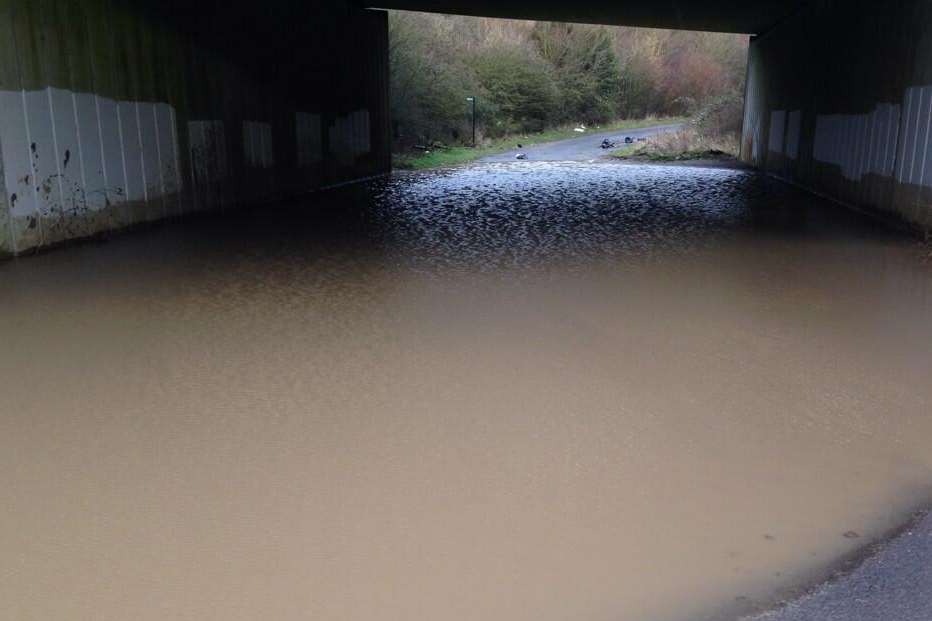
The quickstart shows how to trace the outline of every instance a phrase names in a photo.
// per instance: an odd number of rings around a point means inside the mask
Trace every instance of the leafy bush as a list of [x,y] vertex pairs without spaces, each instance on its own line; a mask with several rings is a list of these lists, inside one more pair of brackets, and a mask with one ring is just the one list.
[[389,49],[391,108],[395,141],[402,144],[426,143],[455,140],[465,136],[469,130],[468,112],[465,98],[474,94],[478,87],[471,71],[458,51],[443,42],[441,33],[429,27],[430,21],[427,16],[392,13],[389,20],[391,45]]
[[556,116],[558,92],[550,74],[549,68],[540,58],[517,47],[498,47],[481,52],[473,58],[473,67],[486,102],[482,108],[482,115],[487,132],[492,135],[514,132],[543,131]]
[[570,122],[598,123],[614,119],[617,114],[621,89],[621,77],[619,64],[613,48],[609,30],[604,27],[557,23],[540,22],[536,24],[532,34],[532,38],[542,58],[553,68],[560,99],[560,120]]

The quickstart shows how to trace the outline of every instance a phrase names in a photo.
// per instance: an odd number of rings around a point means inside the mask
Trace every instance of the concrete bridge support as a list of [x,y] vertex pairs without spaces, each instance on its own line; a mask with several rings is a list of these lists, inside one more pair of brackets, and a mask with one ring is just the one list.
[[763,34],[753,38],[750,46],[746,106],[741,157],[760,168],[855,207],[892,216],[923,232],[932,232],[932,3],[927,0],[899,0],[891,3],[862,0],[825,0],[810,4]]
[[315,3],[258,14],[236,13],[235,3],[150,2],[141,0],[0,0],[0,254],[15,254],[73,239],[193,212],[275,200],[340,182],[388,172],[390,161],[387,85],[387,24],[385,14],[334,1],[322,8]]

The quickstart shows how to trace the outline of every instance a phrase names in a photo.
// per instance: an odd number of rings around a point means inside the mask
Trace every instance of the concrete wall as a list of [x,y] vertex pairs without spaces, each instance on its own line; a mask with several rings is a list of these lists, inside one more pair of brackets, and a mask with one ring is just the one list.
[[13,254],[138,223],[200,211],[269,201],[345,181],[387,172],[390,165],[387,90],[387,24],[384,13],[358,10],[337,1],[322,9],[272,16],[237,14],[222,4],[186,10],[182,3],[123,0],[0,0],[0,253]]
[[891,215],[924,232],[932,230],[932,4],[929,0],[903,0],[879,3],[862,0],[821,0],[768,32],[751,40],[742,158],[774,174],[794,181],[853,206]]

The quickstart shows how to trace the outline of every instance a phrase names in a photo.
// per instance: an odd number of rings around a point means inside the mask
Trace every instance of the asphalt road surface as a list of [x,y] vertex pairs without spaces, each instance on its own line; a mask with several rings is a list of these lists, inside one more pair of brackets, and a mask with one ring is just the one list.
[[927,621],[932,619],[932,514],[930,514],[886,545],[882,549],[845,577],[827,584],[811,594],[776,611],[757,617],[752,621]]
[[647,138],[659,134],[679,130],[683,124],[669,124],[638,129],[618,130],[607,132],[589,133],[581,134],[580,137],[545,143],[515,149],[507,152],[486,157],[480,162],[492,162],[515,161],[517,153],[525,153],[527,161],[586,161],[596,159],[611,151],[600,148],[601,141],[606,138],[616,143],[618,149],[624,147],[624,142],[626,135],[634,139]]

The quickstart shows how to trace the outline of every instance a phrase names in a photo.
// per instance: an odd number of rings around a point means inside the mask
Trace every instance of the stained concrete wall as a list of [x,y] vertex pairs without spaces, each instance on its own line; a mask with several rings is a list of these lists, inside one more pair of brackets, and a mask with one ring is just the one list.
[[900,219],[920,231],[932,232],[932,13],[932,2],[925,0],[903,0],[880,3],[861,0],[824,0],[814,3],[761,36],[753,38],[750,46],[746,105],[741,159],[850,205]]
[[325,10],[297,9],[272,15],[237,14],[229,4],[203,2],[194,10],[179,3],[138,0],[0,0],[0,253],[13,254],[138,223],[174,217],[193,212],[275,200],[325,186],[387,172],[390,164],[387,88],[387,23],[384,13],[360,10],[335,0]]

